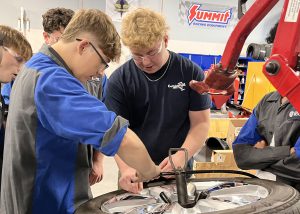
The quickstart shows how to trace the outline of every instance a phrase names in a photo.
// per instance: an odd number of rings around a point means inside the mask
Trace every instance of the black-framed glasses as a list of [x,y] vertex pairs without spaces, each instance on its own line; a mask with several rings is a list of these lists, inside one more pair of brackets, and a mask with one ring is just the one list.
[[[104,66],[104,70],[108,68],[109,66],[101,55],[97,50],[95,46],[90,42],[88,42],[94,50],[99,57],[101,61],[101,62]],[[82,41],[82,39],[76,38],[76,41]]]

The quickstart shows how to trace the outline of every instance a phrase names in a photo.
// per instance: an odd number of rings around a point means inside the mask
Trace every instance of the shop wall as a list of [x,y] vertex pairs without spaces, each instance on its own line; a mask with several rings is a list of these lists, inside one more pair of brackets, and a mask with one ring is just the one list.
[[[161,13],[165,16],[170,27],[170,36],[169,49],[176,52],[187,53],[221,55],[225,47],[227,41],[237,21],[237,10],[238,0],[197,0],[192,1],[188,0],[140,0],[138,5],[149,8]],[[96,8],[105,11],[106,0],[67,0],[69,1],[53,0],[49,1],[43,0],[12,0],[8,1],[4,0],[0,0],[1,4],[0,13],[0,23],[8,25],[17,28],[18,26],[18,20],[21,12],[20,8],[23,7],[27,17],[30,21],[30,29],[26,33],[27,38],[31,43],[35,52],[40,48],[43,42],[42,33],[42,20],[41,15],[50,8],[59,7],[63,7],[70,8],[74,10],[82,8]],[[232,23],[225,28],[212,28],[188,25],[183,11],[185,8],[181,6],[183,2],[204,4],[213,7],[227,7],[232,8],[233,12]],[[265,38],[270,29],[276,22],[279,18],[280,13],[284,0],[279,0],[279,2],[255,29],[249,36],[241,54],[245,55],[246,46],[250,43],[265,43]],[[128,50],[124,48],[121,63],[130,57]],[[253,4],[254,0],[248,0],[247,7],[249,7]],[[120,27],[120,22],[113,22],[119,31]],[[113,69],[120,64],[112,65]],[[43,7],[39,6],[37,5],[43,5]]]

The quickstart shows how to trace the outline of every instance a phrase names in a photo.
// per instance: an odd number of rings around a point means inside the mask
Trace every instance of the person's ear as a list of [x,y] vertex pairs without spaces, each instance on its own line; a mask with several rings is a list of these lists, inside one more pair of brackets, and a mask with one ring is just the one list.
[[165,44],[165,48],[169,47],[168,46],[169,36],[167,35],[166,34],[163,38],[163,40]]
[[77,47],[78,47],[79,54],[81,55],[85,52],[87,47],[89,44],[89,42],[85,40],[81,40],[83,41],[79,41],[79,43]]
[[47,32],[43,32],[43,37],[46,44],[49,45],[50,43],[49,38],[50,40],[50,38]]

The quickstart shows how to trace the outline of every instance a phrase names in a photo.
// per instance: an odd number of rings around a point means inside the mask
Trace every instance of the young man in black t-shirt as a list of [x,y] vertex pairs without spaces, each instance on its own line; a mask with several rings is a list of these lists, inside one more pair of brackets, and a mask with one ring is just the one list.
[[[131,51],[132,58],[114,72],[111,76],[108,82],[106,101],[105,102],[108,108],[113,111],[129,120],[130,128],[141,138],[154,162],[160,165],[161,171],[173,171],[168,156],[169,148],[186,148],[190,158],[200,149],[207,136],[209,127],[209,118],[211,102],[208,95],[199,95],[189,87],[189,81],[194,80],[202,81],[204,77],[202,70],[195,64],[189,60],[173,52],[167,50],[168,42],[168,27],[163,17],[159,14],[150,10],[140,8],[128,14],[122,21],[121,37],[123,42]],[[142,183],[133,183],[130,181],[135,180],[135,170],[129,167],[116,156],[116,159],[121,175],[119,182],[120,187],[128,191],[135,192],[139,192],[142,188]],[[183,152],[176,152],[172,158],[176,167],[183,167],[185,160]]]

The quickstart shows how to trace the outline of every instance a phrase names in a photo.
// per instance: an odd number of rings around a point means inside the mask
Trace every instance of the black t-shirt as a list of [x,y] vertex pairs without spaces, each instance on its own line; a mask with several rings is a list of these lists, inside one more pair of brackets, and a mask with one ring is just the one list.
[[170,64],[166,63],[159,71],[151,75],[145,73],[137,67],[132,59],[128,61],[114,72],[110,77],[108,81],[107,92],[105,103],[109,109],[129,120],[130,128],[141,138],[154,162],[158,164],[167,156],[169,148],[176,148],[181,147],[186,137],[190,127],[189,111],[199,111],[207,109],[211,107],[211,101],[208,95],[200,95],[189,87],[189,83],[192,79],[201,80],[205,79],[201,68],[188,59],[170,51]]

